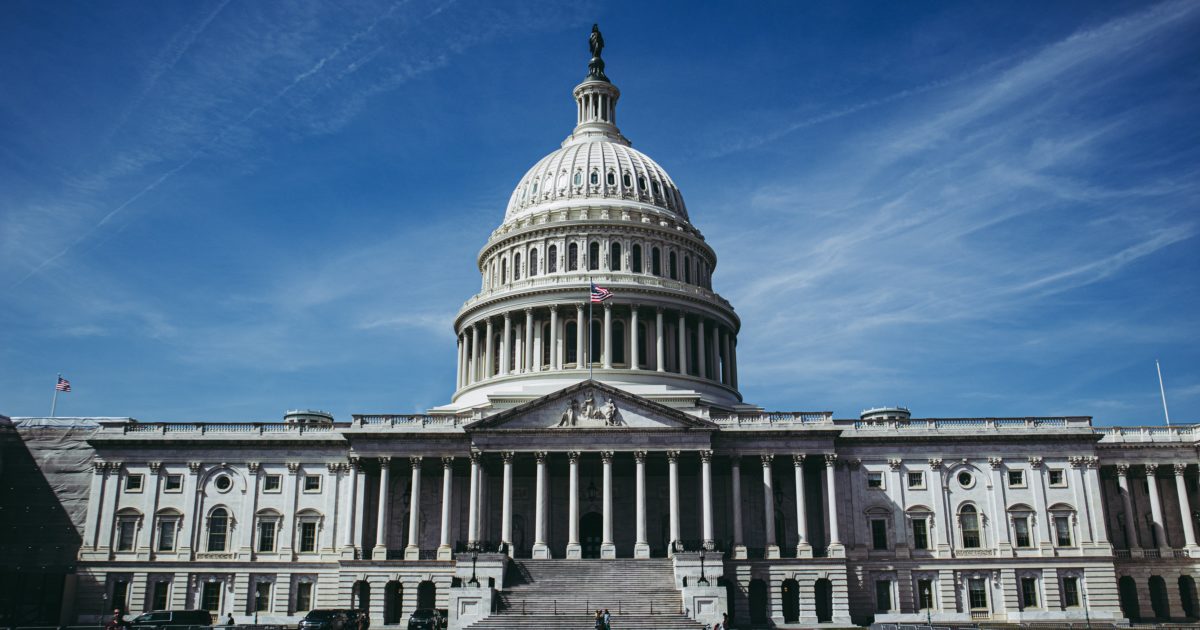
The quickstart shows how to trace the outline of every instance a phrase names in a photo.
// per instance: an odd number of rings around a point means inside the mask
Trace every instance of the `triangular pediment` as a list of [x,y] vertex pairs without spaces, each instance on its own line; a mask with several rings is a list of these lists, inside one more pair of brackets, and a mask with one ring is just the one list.
[[545,430],[566,431],[585,429],[658,429],[716,429],[715,424],[619,389],[593,380],[587,380],[465,426],[466,431],[489,430]]

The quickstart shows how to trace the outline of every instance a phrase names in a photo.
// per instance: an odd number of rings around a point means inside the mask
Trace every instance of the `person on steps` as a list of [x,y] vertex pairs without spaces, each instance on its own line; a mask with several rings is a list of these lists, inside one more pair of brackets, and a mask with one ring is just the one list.
[[611,615],[608,609],[604,609],[602,617],[603,621],[603,626],[604,630],[611,630]]
[[594,620],[595,618],[594,626],[595,630],[604,630],[604,622],[603,617],[601,612],[598,608],[595,612]]

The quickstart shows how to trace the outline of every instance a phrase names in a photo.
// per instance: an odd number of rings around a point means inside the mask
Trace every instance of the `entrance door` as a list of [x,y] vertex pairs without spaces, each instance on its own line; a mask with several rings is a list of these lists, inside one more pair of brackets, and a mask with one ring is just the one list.
[[583,558],[600,558],[600,551],[602,540],[602,518],[601,514],[594,512],[589,512],[582,517],[580,521],[581,554]]
[[823,578],[816,580],[814,587],[815,593],[815,605],[817,618],[819,623],[827,623],[832,621],[832,584],[830,580]]

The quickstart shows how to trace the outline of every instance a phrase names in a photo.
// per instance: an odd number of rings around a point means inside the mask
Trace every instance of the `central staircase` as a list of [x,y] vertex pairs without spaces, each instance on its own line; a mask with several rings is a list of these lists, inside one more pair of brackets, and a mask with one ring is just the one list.
[[674,586],[674,571],[671,559],[649,559],[575,560],[558,559],[554,560],[521,560],[510,563],[505,578],[505,589],[498,593],[497,613],[468,627],[472,630],[525,628],[555,630],[591,630],[594,626],[594,611],[607,608],[612,615],[612,627],[619,630],[701,630],[704,626],[686,617],[681,609],[681,594]]

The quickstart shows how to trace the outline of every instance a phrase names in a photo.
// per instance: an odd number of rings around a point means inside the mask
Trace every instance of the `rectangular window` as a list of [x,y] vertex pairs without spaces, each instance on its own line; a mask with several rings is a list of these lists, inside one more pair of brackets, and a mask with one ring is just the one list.
[[177,493],[182,492],[183,482],[183,474],[168,474],[165,479],[164,488],[164,492],[171,493]]
[[125,491],[133,493],[141,492],[143,487],[143,482],[144,476],[141,474],[128,474],[125,479]]
[[884,550],[888,549],[887,525],[885,520],[881,519],[872,519],[871,524],[873,549],[878,550]]
[[270,612],[270,607],[272,583],[268,582],[259,582],[255,585],[254,608],[254,612]]
[[118,526],[118,538],[117,551],[133,551],[134,547],[136,531],[136,522],[132,520],[120,520]]
[[988,610],[988,601],[986,587],[986,581],[982,578],[970,578],[968,581],[968,599],[970,608],[974,610]]
[[304,483],[303,488],[304,492],[319,492],[321,488],[321,475],[306,475],[304,478]]
[[883,472],[867,472],[867,487],[873,489],[883,489],[884,487]]
[[168,604],[170,583],[166,581],[157,581],[153,583],[152,591],[151,604],[152,610],[160,611],[168,609]]
[[920,610],[930,610],[934,609],[933,582],[929,579],[920,579],[917,583],[918,606]]
[[313,584],[309,582],[297,582],[296,599],[296,612],[309,611],[311,606]]
[[1025,577],[1020,580],[1022,600],[1022,604],[1024,608],[1036,608],[1038,605],[1038,594],[1037,579],[1030,577]]
[[128,611],[128,598],[129,582],[125,579],[118,579],[113,582],[112,601],[113,603],[112,608],[124,611]]
[[1062,516],[1054,518],[1056,534],[1056,542],[1058,547],[1072,547],[1070,517]]
[[1032,543],[1030,535],[1029,524],[1029,519],[1026,515],[1013,518],[1014,540],[1015,546],[1019,548],[1027,548],[1032,547]]
[[1078,607],[1080,603],[1078,578],[1074,577],[1067,577],[1062,580],[1063,604],[1066,607]]
[[878,580],[875,582],[876,600],[876,612],[888,612],[892,609],[891,584],[891,580]]
[[258,552],[275,552],[275,546],[276,522],[273,520],[264,520],[259,522],[259,531]]
[[158,526],[157,551],[164,552],[174,551],[175,547],[175,535],[178,522],[174,519],[161,519]]
[[221,593],[223,586],[223,582],[209,581],[205,581],[201,591],[201,608],[214,613],[220,611],[221,597]]
[[1007,474],[1009,487],[1016,488],[1020,488],[1025,487],[1025,478],[1023,470],[1009,470]]
[[264,481],[263,492],[281,492],[281,475],[277,474],[269,474],[264,477]]
[[913,489],[923,489],[925,486],[924,472],[921,471],[907,472],[907,480],[908,488]]
[[309,521],[301,523],[300,538],[300,552],[306,552],[310,553],[316,551],[316,539],[317,523]]
[[928,531],[928,525],[926,519],[921,518],[912,520],[913,534],[913,543],[914,549],[921,550],[929,550]]
[[1050,469],[1048,472],[1048,482],[1051,487],[1064,487],[1067,485],[1066,480],[1065,471],[1061,469]]

